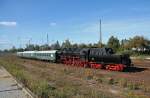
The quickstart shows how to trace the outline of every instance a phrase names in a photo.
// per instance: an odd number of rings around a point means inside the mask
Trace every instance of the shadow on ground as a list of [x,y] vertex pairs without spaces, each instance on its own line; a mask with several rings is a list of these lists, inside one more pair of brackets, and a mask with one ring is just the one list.
[[133,72],[133,73],[137,72],[141,72],[147,70],[148,70],[148,68],[136,67],[129,67],[125,69],[124,72]]

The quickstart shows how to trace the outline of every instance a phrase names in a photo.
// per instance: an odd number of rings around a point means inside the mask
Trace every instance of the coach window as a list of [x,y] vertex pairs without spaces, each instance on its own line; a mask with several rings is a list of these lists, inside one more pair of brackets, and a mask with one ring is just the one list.
[[53,54],[51,54],[51,57],[53,57]]

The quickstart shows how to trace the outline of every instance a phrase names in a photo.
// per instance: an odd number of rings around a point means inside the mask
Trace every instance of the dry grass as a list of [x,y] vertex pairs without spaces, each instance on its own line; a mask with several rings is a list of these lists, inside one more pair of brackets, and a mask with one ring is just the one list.
[[150,98],[148,96],[141,94],[136,94],[132,92],[128,92],[126,95],[126,98]]
[[93,89],[93,87],[88,86],[86,81],[91,80],[94,78],[94,71],[88,70],[90,69],[85,69],[81,68],[64,66],[56,64],[49,65],[51,64],[47,62],[38,63],[42,61],[37,62],[37,61],[28,60],[17,58],[14,56],[2,56],[4,57],[0,57],[0,65],[4,66],[12,75],[16,77],[17,80],[21,82],[40,98],[112,98],[111,95],[107,95],[108,91],[107,93],[99,90],[100,89]]
[[[18,58],[14,56],[6,55],[7,56],[0,57],[0,65],[2,65],[13,75],[27,87],[40,98],[121,98],[132,98],[129,96],[136,96],[136,94],[133,95],[128,93],[122,94],[120,94],[125,92],[128,87],[128,91],[141,90],[144,92],[149,92],[149,88],[142,83],[131,82],[127,79],[123,78],[116,78],[115,76],[122,73],[118,72],[109,72],[101,70],[80,68],[76,67],[65,66],[65,65],[46,62],[33,60],[30,60]],[[117,94],[113,94],[108,90],[113,86],[115,86],[121,93]],[[122,93],[120,89],[124,89],[122,91]],[[139,98],[137,97],[132,97],[135,98]],[[141,98],[143,97],[138,97]]]

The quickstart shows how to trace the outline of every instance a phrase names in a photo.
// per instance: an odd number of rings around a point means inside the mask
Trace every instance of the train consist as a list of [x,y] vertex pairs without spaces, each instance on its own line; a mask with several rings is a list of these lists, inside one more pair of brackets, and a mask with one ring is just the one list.
[[114,54],[112,49],[110,48],[81,48],[83,49],[75,48],[64,48],[66,49],[58,50],[40,51],[31,51],[17,52],[17,56],[21,57],[26,58],[32,59],[45,60],[57,63],[61,63],[66,65],[82,67],[86,67],[100,69],[105,69],[115,71],[123,71],[125,68],[130,67],[131,63],[131,59],[130,59],[129,55],[118,55]]

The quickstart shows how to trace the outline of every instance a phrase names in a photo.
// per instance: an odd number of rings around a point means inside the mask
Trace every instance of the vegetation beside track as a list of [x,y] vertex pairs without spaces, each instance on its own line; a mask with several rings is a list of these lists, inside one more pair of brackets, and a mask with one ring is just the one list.
[[[12,75],[16,77],[17,80],[21,82],[40,98],[121,98],[148,98],[148,95],[146,95],[150,90],[149,86],[145,86],[145,83],[141,81],[136,82],[134,81],[129,81],[128,79],[124,78],[116,77],[120,74],[123,74],[120,72],[110,72],[102,70],[87,69],[74,67],[64,66],[60,64],[54,64],[47,62],[37,61],[33,60],[21,59],[11,55],[4,55],[0,57],[0,65],[1,65],[7,69]],[[136,93],[138,92],[142,93],[139,95]],[[109,89],[113,88],[114,88],[113,91]],[[115,94],[114,92],[115,89]]]
[[[16,77],[16,79],[24,84],[24,86],[28,88],[35,94],[40,98],[73,98],[71,97],[78,98],[101,98],[99,97],[106,98],[112,98],[112,96],[110,95],[108,95],[101,91],[97,91],[96,89],[88,87],[86,88],[87,87],[82,88],[85,90],[81,91],[79,86],[83,85],[81,84],[72,84],[72,81],[65,80],[62,78],[66,76],[64,76],[66,74],[68,74],[72,72],[65,69],[63,71],[64,73],[64,75],[63,74],[59,76],[55,76],[57,77],[57,80],[55,80],[57,86],[54,85],[49,82],[50,77],[46,76],[45,75],[44,71],[39,72],[39,74],[34,74],[27,70],[24,66],[23,66],[19,64],[23,61],[22,60],[18,61],[15,60],[17,59],[12,57],[6,56],[4,57],[0,57],[0,65],[1,65],[7,69],[12,75]],[[40,77],[37,75],[41,74],[41,76]],[[55,77],[54,75],[53,78]]]

